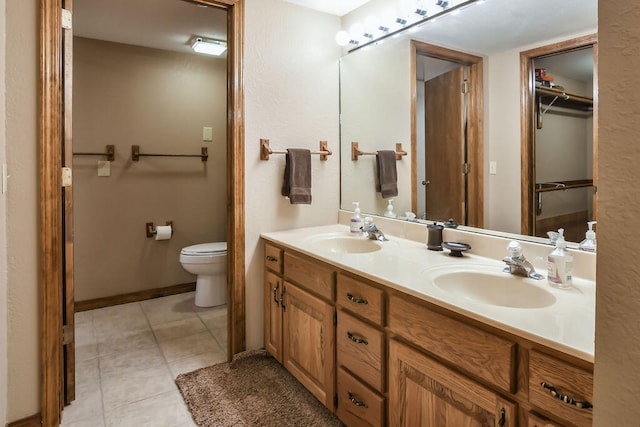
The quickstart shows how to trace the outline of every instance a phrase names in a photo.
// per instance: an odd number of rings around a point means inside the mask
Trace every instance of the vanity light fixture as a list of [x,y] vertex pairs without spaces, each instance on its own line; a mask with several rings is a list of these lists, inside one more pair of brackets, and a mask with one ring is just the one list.
[[420,26],[428,22],[434,21],[441,16],[450,14],[457,15],[462,10],[474,4],[482,4],[487,0],[398,0],[399,7],[386,7],[377,18],[371,15],[366,18],[364,25],[358,22],[353,23],[348,31],[340,30],[336,36],[336,42],[341,46],[350,45],[350,52],[370,44],[377,43],[406,29],[416,30]]
[[211,39],[207,39],[202,37],[197,37],[193,39],[191,47],[195,52],[215,56],[219,56],[226,51],[227,47],[227,43],[224,41]]

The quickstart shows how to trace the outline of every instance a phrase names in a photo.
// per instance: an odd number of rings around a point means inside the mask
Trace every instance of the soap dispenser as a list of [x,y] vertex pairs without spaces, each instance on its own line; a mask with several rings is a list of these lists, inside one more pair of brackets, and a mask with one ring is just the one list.
[[547,268],[548,272],[547,277],[550,284],[555,287],[563,289],[571,287],[572,280],[573,256],[566,250],[566,242],[564,238],[564,229],[560,228],[558,231],[558,236],[555,249],[548,255],[547,262]]
[[350,229],[351,233],[361,234],[363,232],[362,230],[363,222],[360,213],[359,202],[352,202],[355,207],[354,213],[350,219]]
[[385,217],[394,218],[398,217],[394,211],[394,208],[392,203],[393,199],[390,199],[389,198],[386,212],[384,214]]
[[596,234],[593,230],[593,225],[597,223],[596,221],[587,221],[588,226],[588,230],[586,233],[585,239],[579,244],[579,249],[590,252],[596,252]]

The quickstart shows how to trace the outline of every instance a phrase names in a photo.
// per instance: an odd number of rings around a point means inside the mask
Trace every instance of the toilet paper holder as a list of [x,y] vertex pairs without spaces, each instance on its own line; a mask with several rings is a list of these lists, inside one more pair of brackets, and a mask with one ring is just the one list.
[[[146,225],[146,235],[148,238],[152,238],[156,233],[157,235],[157,231],[153,222],[147,222]],[[170,226],[172,227],[171,232],[172,235],[173,233],[173,222],[171,221],[166,221],[165,225]]]

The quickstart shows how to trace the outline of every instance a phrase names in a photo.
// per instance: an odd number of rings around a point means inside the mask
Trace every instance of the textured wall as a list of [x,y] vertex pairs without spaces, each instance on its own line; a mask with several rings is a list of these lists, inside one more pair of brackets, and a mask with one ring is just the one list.
[[38,0],[10,1],[6,3],[6,81],[6,149],[10,178],[8,191],[6,195],[7,211],[7,271],[8,367],[7,378],[8,400],[8,420],[12,421],[32,415],[40,411],[39,391],[40,387],[40,357],[39,296],[38,279],[39,271],[37,226],[38,222],[38,136],[37,131],[38,33]]
[[[74,156],[75,299],[80,301],[196,281],[195,277],[184,271],[179,262],[179,254],[182,247],[198,243],[226,240],[226,60],[198,55],[179,53],[80,38],[74,38],[73,134],[75,152],[103,152],[105,144],[114,144],[116,151],[110,177],[97,177],[97,157]],[[202,146],[208,147],[209,157],[207,163],[195,158],[172,158],[142,157],[138,163],[131,160],[131,145],[140,145],[142,153],[199,154]],[[163,226],[168,219],[174,222],[174,234],[170,241],[156,241],[145,236],[145,222]],[[202,126],[213,127],[213,143],[202,143]]]
[[637,81],[640,64],[640,3],[623,0],[599,1],[599,149],[599,203],[596,326],[596,349],[594,426],[636,426],[640,417],[640,406],[637,401],[640,391],[640,324],[638,318],[640,311],[640,267],[637,242],[640,237],[640,187],[638,183],[638,160],[640,156],[640,146],[637,142],[640,131],[640,92]]
[[[0,389],[0,425],[4,425],[7,420],[7,331],[7,325],[6,321],[7,317],[7,267],[6,263],[7,259],[7,236],[6,207],[7,209],[6,196],[0,193],[0,382],[3,386]],[[5,43],[6,35],[4,31],[0,31],[0,168],[6,161],[6,157],[5,122],[6,118],[5,99],[5,69],[6,65],[5,56]],[[6,4],[5,0],[0,0],[0,28],[5,28],[6,24]]]
[[[339,18],[307,9],[277,0],[246,0],[245,25],[245,60],[244,64],[245,98],[246,191],[245,196],[246,222],[246,299],[247,347],[251,349],[263,346],[263,249],[259,236],[261,232],[336,222],[339,203],[338,66],[340,51],[333,38],[339,29]],[[273,149],[283,149],[290,147],[317,149],[320,140],[327,140],[334,155],[322,163],[316,155],[312,159],[312,205],[292,205],[280,195],[285,156],[275,155],[268,161],[259,160],[259,138],[269,138]]]

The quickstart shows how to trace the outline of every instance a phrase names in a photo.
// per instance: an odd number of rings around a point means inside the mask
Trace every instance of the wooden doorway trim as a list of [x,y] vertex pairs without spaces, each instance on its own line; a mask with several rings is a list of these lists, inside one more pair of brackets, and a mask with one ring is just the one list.
[[[39,83],[39,223],[40,231],[39,252],[40,274],[39,278],[40,294],[41,354],[41,404],[42,426],[58,426],[61,422],[63,373],[62,352],[62,286],[64,265],[63,246],[61,166],[62,138],[62,87],[63,79],[61,62],[63,58],[61,23],[62,0],[42,0],[40,4]],[[227,140],[227,190],[228,292],[229,297],[228,312],[229,331],[228,357],[243,350],[245,346],[245,309],[244,305],[245,283],[244,163],[244,107],[242,65],[244,38],[244,0],[190,0],[196,3],[205,4],[227,10],[228,53],[227,116],[228,135]]]
[[[533,61],[537,58],[554,55],[564,52],[586,48],[590,46],[594,47],[594,124],[593,135],[594,157],[597,152],[598,137],[597,126],[597,76],[597,45],[598,39],[597,34],[592,34],[520,52],[521,113],[521,234],[530,235],[534,229],[533,225],[535,208],[534,192],[535,174],[535,132],[534,107],[535,73]],[[594,158],[594,185],[597,185],[597,165]]]
[[412,184],[411,205],[413,210],[417,210],[417,146],[417,130],[416,126],[417,106],[416,62],[418,54],[465,65],[469,68],[467,78],[469,83],[467,128],[468,162],[471,166],[468,176],[468,225],[481,228],[484,226],[484,189],[483,178],[484,174],[483,159],[484,116],[483,73],[483,58],[473,55],[418,41],[412,40],[410,48],[411,54],[410,82],[411,86],[411,176]]

